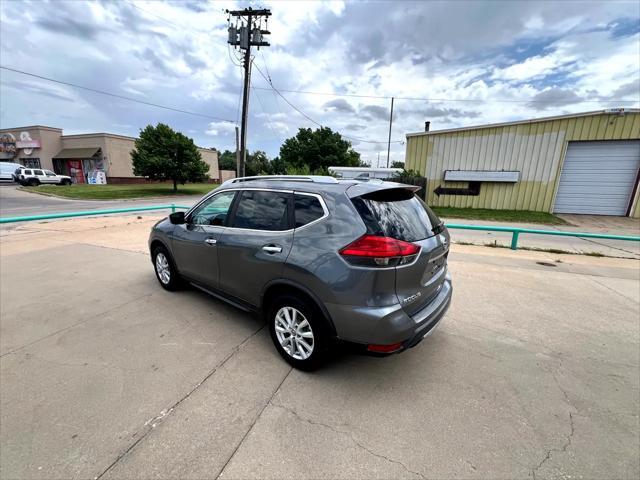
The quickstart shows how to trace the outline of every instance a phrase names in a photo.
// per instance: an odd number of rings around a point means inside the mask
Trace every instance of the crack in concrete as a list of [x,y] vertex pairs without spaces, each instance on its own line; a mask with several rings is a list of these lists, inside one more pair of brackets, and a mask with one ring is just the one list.
[[275,407],[282,409],[290,413],[300,421],[316,426],[320,426],[328,429],[336,433],[347,437],[356,445],[361,449],[373,456],[384,460],[390,463],[401,466],[404,470],[411,474],[416,476],[421,479],[427,480],[425,476],[420,473],[410,469],[403,463],[397,460],[388,457],[382,454],[376,452],[364,445],[354,437],[353,433],[344,431],[337,429],[331,425],[315,421],[302,416],[293,409],[284,405],[276,403],[271,400],[269,403]]
[[33,341],[13,349],[1,354],[0,358],[10,355],[56,335],[63,332],[70,330],[76,327],[101,317],[121,308],[127,306],[144,298],[152,296],[152,293],[148,293],[137,297],[118,305],[108,308],[103,311],[87,317],[83,320],[58,330]]
[[553,448],[548,450],[542,460],[535,466],[531,469],[530,474],[534,480],[536,480],[536,476],[540,468],[551,459],[553,453],[566,453],[567,449],[571,446],[572,440],[575,433],[575,428],[573,416],[578,415],[576,406],[572,402],[565,388],[561,384],[557,376],[557,372],[563,367],[562,359],[558,357],[559,365],[554,371],[549,372],[554,380],[558,388],[562,394],[565,402],[571,409],[575,410],[575,412],[569,412],[569,419],[570,431],[563,444],[560,448]]
[[531,474],[534,480],[536,480],[536,476],[538,471],[545,463],[551,459],[552,453],[565,453],[570,446],[575,432],[575,428],[573,418],[573,414],[571,411],[569,414],[570,432],[561,448],[559,449],[555,448],[548,450],[545,456],[536,466],[531,469]]
[[94,480],[98,480],[101,478],[114,467],[130,452],[155,429],[155,427],[169,415],[183,402],[188,398],[204,383],[222,367],[234,356],[253,338],[264,329],[265,325],[263,325],[252,333],[239,344],[224,358],[201,380],[190,390],[184,395],[169,407],[164,409],[157,415],[147,420],[141,428],[133,434],[133,437],[138,436],[137,440],[130,445],[121,453],[116,458],[112,463],[107,466],[104,470],[94,477]]
[[225,470],[241,447],[250,433],[261,417],[264,411],[268,405],[272,404],[272,400],[275,396],[280,390],[282,386],[293,370],[293,367],[291,367],[271,395],[267,401],[262,407],[258,414],[241,439],[236,446],[234,450],[228,458],[216,477],[215,476],[216,480],[219,480],[222,476]]

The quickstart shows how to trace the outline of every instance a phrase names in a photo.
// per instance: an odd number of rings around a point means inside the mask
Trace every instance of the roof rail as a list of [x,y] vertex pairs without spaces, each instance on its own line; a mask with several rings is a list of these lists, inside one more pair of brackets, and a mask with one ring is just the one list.
[[309,175],[304,176],[298,175],[266,175],[262,176],[257,176],[239,177],[227,180],[222,185],[245,182],[256,181],[291,181],[304,182],[327,183],[338,183],[336,179],[331,176]]

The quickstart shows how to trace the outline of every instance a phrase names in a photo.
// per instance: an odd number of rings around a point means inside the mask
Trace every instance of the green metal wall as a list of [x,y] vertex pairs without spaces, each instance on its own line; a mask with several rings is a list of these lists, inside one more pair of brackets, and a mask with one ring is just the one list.
[[[551,213],[562,163],[569,141],[621,140],[640,139],[640,113],[630,112],[623,115],[598,113],[593,115],[537,121],[520,124],[478,128],[440,133],[436,132],[407,137],[406,158],[406,168],[420,171],[427,179],[427,201],[431,206],[546,211]],[[515,184],[483,183],[479,196],[434,195],[433,190],[440,185],[444,185],[444,170],[520,170],[520,181]],[[466,187],[468,183],[446,182],[446,187]],[[632,213],[634,217],[640,217],[637,195]]]

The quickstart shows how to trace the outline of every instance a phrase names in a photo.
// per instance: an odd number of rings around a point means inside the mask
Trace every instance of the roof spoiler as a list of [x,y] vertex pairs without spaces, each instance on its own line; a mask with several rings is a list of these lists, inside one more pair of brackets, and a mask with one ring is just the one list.
[[421,189],[421,186],[384,181],[386,182],[379,183],[367,182],[357,183],[347,188],[346,192],[349,198],[353,198],[379,191],[390,190],[407,190],[415,193]]

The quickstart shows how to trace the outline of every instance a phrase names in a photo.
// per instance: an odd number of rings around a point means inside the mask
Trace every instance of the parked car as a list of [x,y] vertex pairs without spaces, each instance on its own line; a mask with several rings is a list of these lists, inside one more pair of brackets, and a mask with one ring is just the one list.
[[71,177],[63,175],[59,175],[49,170],[36,168],[31,168],[21,167],[15,171],[16,180],[23,186],[37,186],[41,184],[71,185],[72,182]]
[[15,173],[16,169],[24,167],[20,164],[9,162],[0,162],[0,182],[15,182]]
[[280,355],[294,367],[307,370],[320,365],[336,340],[349,343],[366,352],[380,356],[400,352],[416,345],[438,325],[449,306],[452,294],[452,285],[447,266],[450,238],[446,227],[415,193],[418,187],[382,181],[338,180],[332,177],[285,177],[248,177],[229,180],[203,198],[187,212],[175,212],[152,228],[148,244],[156,275],[163,289],[174,290],[185,282],[247,311],[260,311],[265,315],[273,342]]

